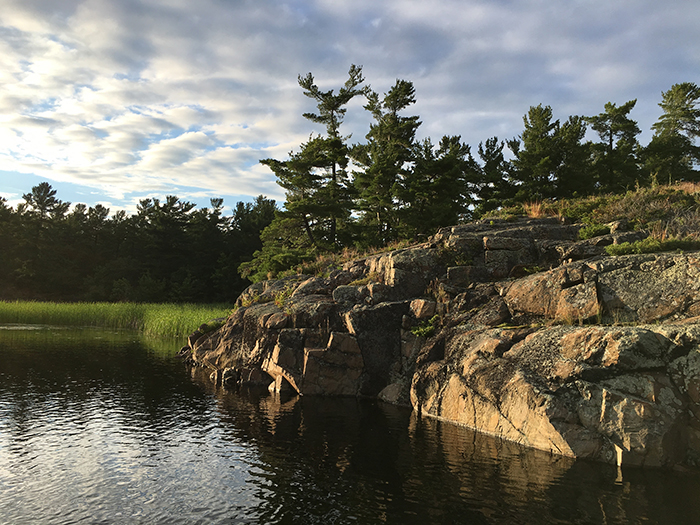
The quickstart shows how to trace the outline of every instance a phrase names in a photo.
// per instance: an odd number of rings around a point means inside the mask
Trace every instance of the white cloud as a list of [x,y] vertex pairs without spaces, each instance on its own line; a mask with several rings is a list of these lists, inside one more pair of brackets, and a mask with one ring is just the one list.
[[[459,134],[474,147],[489,136],[511,137],[521,132],[522,116],[531,104],[550,104],[558,117],[601,112],[606,101],[622,102],[639,98],[634,114],[645,131],[657,117],[660,94],[677,81],[698,81],[700,6],[686,1],[577,0],[557,2],[538,0],[448,0],[437,2],[406,0],[340,2],[331,0],[268,2],[245,0],[235,2],[170,0],[5,0],[0,31],[0,170],[34,173],[52,180],[71,181],[96,188],[113,202],[183,187],[199,195],[267,195],[284,198],[268,169],[256,163],[261,157],[283,158],[318,129],[300,115],[315,108],[297,86],[297,75],[312,71],[322,89],[338,88],[345,81],[349,64],[363,64],[366,80],[377,91],[386,92],[398,77],[415,82],[418,102],[411,112],[422,117],[421,135]],[[346,118],[345,132],[361,141],[369,119],[355,102]]]

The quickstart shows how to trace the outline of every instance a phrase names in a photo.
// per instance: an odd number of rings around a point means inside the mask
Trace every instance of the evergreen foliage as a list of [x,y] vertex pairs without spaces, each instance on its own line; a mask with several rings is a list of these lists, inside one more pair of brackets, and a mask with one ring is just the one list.
[[593,157],[593,166],[597,179],[597,189],[602,192],[620,192],[631,188],[639,181],[638,157],[640,147],[636,137],[641,131],[635,121],[629,118],[629,114],[636,104],[636,98],[620,106],[610,102],[606,103],[604,112],[586,119],[598,134],[601,141],[592,145]]
[[655,133],[644,153],[643,158],[646,170],[656,176],[659,181],[700,181],[700,171],[694,168],[700,161],[700,148],[694,142],[700,135],[700,87],[693,83],[686,82],[673,85],[670,89],[662,94],[662,102],[658,104],[662,108],[663,113],[652,127]]
[[492,137],[478,145],[478,156],[482,163],[479,167],[479,177],[474,189],[476,194],[475,215],[479,216],[489,211],[497,209],[512,202],[516,189],[514,185],[513,170],[513,163],[506,161],[503,151],[505,146],[505,141],[499,141],[498,137]]
[[473,193],[478,177],[478,169],[470,151],[470,147],[462,143],[460,136],[444,136],[436,148],[428,138],[420,142],[414,147],[414,165],[401,182],[399,192],[401,206],[398,211],[403,225],[403,234],[405,238],[414,238],[419,235],[430,234],[440,227],[459,223],[471,217],[470,206],[473,202]]
[[[400,79],[382,96],[367,87],[359,87],[364,81],[361,67],[353,65],[339,94],[319,89],[311,73],[298,79],[305,95],[317,103],[317,113],[304,113],[303,117],[326,126],[326,136],[313,136],[286,160],[266,159],[260,161],[271,169],[286,192],[286,204],[262,235],[263,246],[250,261],[241,266],[241,274],[254,281],[270,278],[292,267],[301,267],[323,254],[349,247],[364,249],[397,241],[415,240],[440,228],[475,218],[498,209],[519,204],[533,206],[539,202],[623,192],[667,174],[670,180],[696,180],[700,149],[693,143],[700,133],[699,87],[691,83],[677,84],[664,94],[661,108],[665,111],[653,128],[657,131],[651,143],[644,149],[637,140],[640,130],[630,114],[637,102],[633,99],[623,104],[606,103],[603,112],[594,116],[569,116],[564,122],[554,118],[552,107],[541,104],[531,107],[523,119],[525,129],[520,136],[502,141],[494,136],[479,144],[477,161],[459,136],[444,136],[436,146],[430,138],[416,139],[420,118],[402,113],[417,101],[413,83]],[[339,131],[349,100],[363,95],[372,120],[363,143],[349,145]],[[598,134],[599,142],[584,141],[588,125]],[[506,143],[511,155],[504,153]]]
[[93,207],[78,203],[69,211],[71,203],[61,202],[48,182],[42,182],[22,197],[24,201],[14,209],[0,199],[0,238],[3,248],[0,252],[0,300],[107,301],[164,302],[204,302],[233,301],[248,284],[237,272],[239,266],[261,247],[260,232],[274,219],[275,202],[260,196],[252,203],[238,203],[231,217],[223,217],[223,199],[212,199],[211,208],[195,209],[194,204],[169,195],[162,202],[158,199],[144,199],[138,205],[136,214],[128,217],[122,210],[109,217],[109,209],[99,204]]
[[374,120],[366,137],[368,143],[355,145],[352,149],[352,157],[360,169],[354,172],[354,185],[358,192],[356,207],[360,214],[359,223],[364,244],[379,246],[384,245],[399,238],[401,234],[401,226],[399,222],[399,197],[402,183],[410,172],[409,167],[414,158],[416,132],[421,123],[418,116],[403,116],[399,113],[415,102],[415,89],[412,83],[398,79],[395,84],[384,96],[381,100],[376,92],[368,91],[365,109],[371,113]]
[[514,200],[518,202],[526,202],[552,198],[572,197],[591,193],[594,189],[594,181],[591,176],[590,161],[590,145],[581,142],[586,132],[586,120],[579,116],[572,116],[562,125],[559,120],[552,121],[553,113],[551,106],[540,106],[531,107],[527,115],[523,118],[525,129],[520,138],[509,140],[508,144],[515,158],[511,161],[515,192]]
[[[638,143],[639,126],[630,116],[637,100],[622,104],[606,103],[602,113],[592,116],[571,116],[564,120],[555,119],[552,107],[541,104],[531,107],[523,118],[524,130],[518,137],[502,140],[494,136],[478,144],[475,158],[460,136],[443,136],[436,145],[430,137],[417,139],[421,118],[404,114],[416,101],[415,86],[407,80],[398,80],[383,96],[366,86],[361,67],[352,65],[345,83],[337,90],[321,90],[311,73],[297,78],[303,94],[315,103],[315,111],[302,113],[304,118],[325,128],[323,133],[313,134],[284,160],[263,159],[286,194],[282,209],[261,195],[252,203],[238,202],[231,217],[224,217],[222,199],[211,199],[211,208],[198,209],[174,196],[141,200],[133,217],[117,211],[112,217],[104,206],[89,207],[60,201],[48,182],[39,183],[14,210],[0,197],[0,299],[34,299],[205,302],[231,300],[251,281],[260,281],[294,269],[312,268],[317,260],[344,250],[362,250],[420,239],[436,230],[501,210],[506,215],[517,209],[567,206],[593,225],[606,223],[591,210],[603,202],[607,210],[619,203],[635,202],[633,213],[652,213],[655,201],[642,191],[623,199],[620,194],[658,182],[699,181],[700,88],[691,82],[676,84],[662,94],[662,114],[653,126],[654,136],[645,148]],[[340,131],[350,101],[363,96],[370,123],[364,142],[353,144]],[[674,213],[687,213],[673,192],[666,200],[681,207]],[[588,125],[598,136],[598,142],[584,141]],[[683,221],[695,225],[695,213]]]

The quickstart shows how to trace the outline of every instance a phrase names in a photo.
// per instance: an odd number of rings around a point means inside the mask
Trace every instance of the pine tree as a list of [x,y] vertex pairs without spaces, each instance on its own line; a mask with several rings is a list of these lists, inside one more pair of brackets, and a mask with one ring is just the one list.
[[366,88],[358,87],[364,82],[361,67],[352,65],[348,74],[348,79],[336,95],[333,90],[323,91],[318,88],[311,73],[297,79],[306,96],[313,99],[317,105],[317,113],[304,113],[303,116],[313,122],[323,124],[326,128],[326,135],[312,136],[296,154],[292,153],[287,161],[265,159],[260,162],[266,165],[277,175],[278,183],[287,191],[284,216],[303,227],[299,234],[305,235],[311,246],[321,249],[334,249],[348,242],[348,232],[341,231],[349,224],[352,207],[353,188],[349,181],[347,169],[350,159],[346,137],[341,136],[339,129],[347,110],[346,106],[354,97],[366,93]]
[[662,181],[681,180],[688,180],[695,181],[700,180],[700,173],[695,167],[700,161],[700,148],[695,145],[695,139],[700,136],[700,87],[693,83],[687,82],[673,85],[670,89],[662,94],[662,102],[658,105],[663,109],[663,113],[652,127],[655,133],[644,152],[645,168],[650,174]]
[[552,122],[553,112],[551,107],[540,104],[536,106],[531,106],[528,112],[523,118],[524,130],[520,137],[507,141],[510,149],[515,157],[512,162],[515,170],[513,175],[517,185],[515,199],[519,202],[549,198],[555,195],[554,175],[558,162],[554,135],[559,126],[559,120]]
[[346,105],[355,97],[366,93],[368,88],[360,87],[364,80],[361,67],[352,65],[349,70],[347,80],[337,94],[333,90],[323,91],[317,86],[311,73],[297,78],[304,95],[316,101],[317,113],[307,112],[302,116],[315,123],[323,124],[327,130],[325,134],[312,135],[307,142],[303,143],[298,153],[290,152],[288,160],[264,159],[260,161],[275,173],[278,184],[284,188],[286,198],[283,210],[278,211],[274,220],[262,233],[263,247],[254,254],[254,258],[240,266],[241,275],[252,280],[260,280],[312,257],[319,252],[334,250],[351,243],[353,239],[352,218],[353,200],[355,196],[354,188],[349,179],[348,168],[350,160],[350,149],[346,141],[350,138],[340,135],[340,126],[347,110]]
[[638,167],[639,144],[636,137],[640,132],[637,123],[628,116],[636,103],[636,98],[618,107],[613,103],[609,102],[605,104],[605,112],[585,119],[598,134],[600,138],[600,142],[593,145],[593,166],[596,172],[597,180],[597,189],[604,192],[615,192],[623,191],[631,187],[638,181],[640,174]]
[[512,178],[512,165],[505,159],[503,151],[505,143],[496,137],[492,137],[483,142],[479,143],[477,152],[482,164],[479,168],[480,177],[476,185],[477,202],[475,212],[477,216],[510,203],[515,191]]
[[376,92],[369,92],[367,96],[368,101],[365,107],[373,116],[374,120],[367,135],[368,143],[354,146],[352,152],[353,160],[363,169],[354,173],[354,183],[358,192],[357,207],[361,213],[361,225],[364,229],[364,244],[383,245],[398,237],[396,209],[398,187],[406,175],[413,156],[416,130],[421,124],[417,116],[401,116],[400,112],[410,105],[415,104],[415,88],[411,82],[397,80],[395,84],[384,96],[381,100]]
[[586,131],[585,118],[571,115],[562,125],[559,120],[553,121],[552,107],[540,105],[532,107],[523,118],[525,127],[521,137],[507,142],[515,157],[512,161],[513,170],[512,177],[515,182],[515,193],[514,200],[520,202],[584,195],[593,192],[594,180],[589,174],[590,160],[590,145],[581,143]]
[[460,136],[444,136],[436,147],[429,138],[417,143],[414,149],[414,166],[403,179],[397,195],[399,200],[397,213],[401,221],[402,236],[408,238],[421,234],[429,234],[442,227],[456,224],[465,220],[471,216],[470,206],[473,202],[473,195],[475,184],[479,179],[479,168],[472,156],[469,145],[462,143]]
[[595,191],[595,179],[591,174],[592,169],[591,148],[590,142],[582,142],[586,132],[586,120],[580,116],[570,116],[559,128],[555,134],[555,143],[559,164],[555,176],[556,194],[557,198],[579,197],[591,194]]

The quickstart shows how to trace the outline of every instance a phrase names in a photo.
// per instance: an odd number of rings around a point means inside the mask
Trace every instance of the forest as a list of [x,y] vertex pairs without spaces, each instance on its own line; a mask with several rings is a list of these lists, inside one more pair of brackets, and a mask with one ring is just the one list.
[[[383,95],[366,86],[361,67],[352,65],[346,82],[337,90],[321,91],[311,73],[297,78],[304,94],[315,103],[317,109],[302,116],[326,129],[324,133],[314,134],[285,160],[262,159],[286,194],[282,207],[261,195],[251,203],[238,202],[229,218],[223,215],[223,199],[212,199],[210,208],[196,209],[193,204],[174,196],[141,200],[134,216],[104,208],[62,202],[46,181],[34,187],[14,209],[0,197],[0,300],[27,299],[76,301],[197,302],[232,301],[251,282],[269,278],[325,254],[349,248],[364,250],[424,238],[439,228],[483,217],[507,206],[617,193],[652,184],[699,180],[700,88],[691,82],[677,83],[661,94],[660,115],[652,127],[653,137],[645,147],[637,141],[641,130],[631,116],[637,100],[605,104],[602,112],[592,116],[570,116],[564,121],[555,118],[551,106],[531,106],[524,116],[521,135],[511,139],[487,138],[473,149],[458,136],[417,140],[421,117],[408,114],[417,97],[413,83],[400,79]],[[351,143],[341,130],[349,102],[359,96],[372,121],[363,142]]]
[[259,195],[252,203],[237,202],[230,217],[223,216],[223,199],[212,199],[210,208],[196,209],[194,204],[169,195],[162,202],[158,199],[141,199],[134,216],[119,211],[110,216],[109,209],[99,204],[93,207],[60,201],[49,183],[43,181],[22,197],[24,201],[14,209],[0,199],[0,300],[175,302],[231,303],[249,283],[239,275],[237,268],[261,247],[259,232],[275,218],[276,202]]

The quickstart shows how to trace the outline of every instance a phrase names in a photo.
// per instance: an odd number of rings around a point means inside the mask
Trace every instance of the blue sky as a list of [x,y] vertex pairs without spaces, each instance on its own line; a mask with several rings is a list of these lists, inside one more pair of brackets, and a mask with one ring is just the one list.
[[[459,134],[475,151],[478,143],[490,137],[511,138],[522,132],[522,117],[531,105],[551,105],[556,118],[601,113],[605,103],[639,99],[631,115],[642,127],[641,143],[648,142],[662,92],[677,82],[700,82],[700,3],[687,0],[380,0],[291,0],[0,0],[0,194],[14,205],[37,183],[48,180],[62,200],[134,211],[139,199],[173,194],[206,207],[211,197],[223,197],[227,208],[261,194],[282,202],[284,197],[271,172],[257,162],[263,158],[283,158],[320,128],[300,116],[315,108],[297,85],[297,75],[312,72],[321,89],[340,88],[351,64],[362,65],[366,81],[376,92],[385,93],[398,78],[414,82],[418,99],[409,114],[421,115],[420,138]],[[370,121],[358,100],[350,105],[343,131],[361,142]]]

